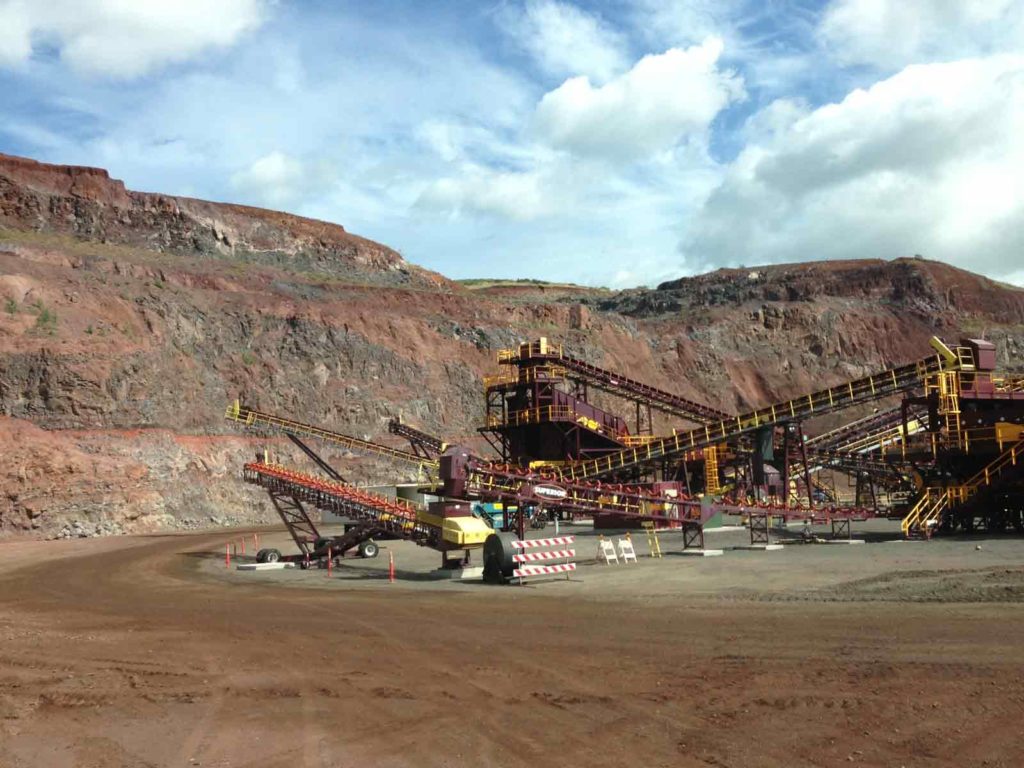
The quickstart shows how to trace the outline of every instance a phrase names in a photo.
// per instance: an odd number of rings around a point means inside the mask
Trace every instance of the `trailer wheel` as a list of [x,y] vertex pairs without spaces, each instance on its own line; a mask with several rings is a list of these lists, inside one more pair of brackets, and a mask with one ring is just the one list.
[[378,556],[379,552],[379,545],[375,542],[371,540],[368,540],[361,543],[358,548],[359,555],[364,558],[374,558]]
[[264,548],[258,551],[255,556],[257,563],[262,563],[266,562],[266,556],[268,549]]
[[264,550],[264,558],[263,562],[270,563],[274,563],[279,562],[281,558],[281,554],[279,550],[271,548]]

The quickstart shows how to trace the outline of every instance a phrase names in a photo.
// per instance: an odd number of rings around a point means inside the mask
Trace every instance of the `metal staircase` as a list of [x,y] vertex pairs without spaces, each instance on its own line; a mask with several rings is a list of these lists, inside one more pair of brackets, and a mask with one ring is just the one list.
[[982,489],[994,483],[1008,468],[1016,466],[1020,458],[1024,456],[1024,440],[1020,440],[999,454],[996,458],[963,484],[946,487],[927,487],[918,500],[901,522],[901,529],[904,535],[909,538],[920,537],[929,538],[940,523],[943,513],[952,508],[964,504],[972,498]]
[[938,525],[941,514],[949,507],[949,497],[945,489],[938,487],[929,487],[924,489],[918,500],[901,522],[901,531],[906,538],[930,538],[934,529]]

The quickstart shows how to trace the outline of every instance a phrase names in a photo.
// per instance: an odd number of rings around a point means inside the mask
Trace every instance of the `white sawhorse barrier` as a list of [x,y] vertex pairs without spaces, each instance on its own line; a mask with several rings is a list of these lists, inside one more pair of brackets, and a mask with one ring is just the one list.
[[626,538],[618,540],[620,555],[624,564],[631,562],[638,563],[637,556],[631,539],[627,534]]
[[[576,570],[576,564],[569,560],[575,556],[575,548],[564,548],[574,543],[575,535],[542,539],[526,540],[517,540],[512,542],[512,548],[519,550],[536,550],[513,553],[512,561],[518,565],[513,571],[513,577],[518,578],[521,585],[526,578],[565,573],[567,581],[570,573]],[[544,565],[519,565],[523,563],[548,562],[554,560],[565,560],[561,563]],[[563,547],[560,549],[551,549],[554,547]]]
[[632,542],[631,537],[627,534],[625,538],[618,539],[618,552],[614,541],[600,537],[597,557],[597,561],[607,565],[620,563],[620,559],[623,564],[631,562],[637,563],[638,561],[634,546]]
[[613,563],[618,564],[619,562],[618,556],[613,542],[601,536],[599,540],[599,544],[597,558],[598,562],[602,562],[609,565]]

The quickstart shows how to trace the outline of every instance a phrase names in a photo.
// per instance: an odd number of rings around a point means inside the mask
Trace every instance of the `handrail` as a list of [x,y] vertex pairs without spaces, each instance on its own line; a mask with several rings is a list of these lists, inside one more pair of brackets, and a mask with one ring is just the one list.
[[527,368],[519,368],[511,372],[487,376],[483,377],[485,391],[506,386],[528,384],[537,381],[564,379],[566,374],[566,369],[559,366],[532,366]]
[[580,462],[560,473],[560,478],[576,480],[595,477],[653,460],[673,457],[686,451],[722,442],[739,435],[785,422],[827,413],[910,389],[920,384],[928,374],[946,369],[951,364],[939,355],[933,355],[921,360],[786,401],[768,406],[712,424],[654,441],[643,447],[631,448],[595,459]]
[[557,360],[564,370],[573,373],[588,384],[616,395],[625,396],[646,404],[660,411],[698,423],[704,423],[729,418],[731,414],[704,404],[661,390],[629,377],[597,366],[565,354],[561,346],[552,344],[543,339],[522,344],[517,348],[499,351],[498,362],[507,365],[520,364],[520,371],[532,370],[539,361]]
[[509,412],[505,417],[499,414],[488,415],[487,426],[492,428],[503,426],[518,426],[556,421],[570,421],[581,425],[593,431],[617,440],[622,440],[624,436],[619,435],[598,421],[576,410],[570,406],[560,405],[546,405]]
[[1024,456],[1024,440],[1021,440],[1004,451],[964,483],[944,488],[929,486],[901,522],[901,529],[904,535],[908,535],[912,529],[919,529],[936,519],[941,512],[953,503],[962,504],[982,486],[991,484],[994,476],[999,474],[1006,466],[1016,466],[1018,458]]

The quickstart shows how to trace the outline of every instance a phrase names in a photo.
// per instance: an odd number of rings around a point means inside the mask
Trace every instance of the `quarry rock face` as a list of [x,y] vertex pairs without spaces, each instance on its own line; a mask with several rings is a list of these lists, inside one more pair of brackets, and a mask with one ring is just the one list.
[[16,229],[69,234],[87,241],[122,244],[158,251],[201,255],[230,261],[235,264],[256,263],[299,269],[323,276],[365,281],[372,284],[439,288],[448,282],[439,276],[407,263],[397,252],[375,242],[347,233],[342,226],[269,210],[165,195],[127,191],[122,181],[111,179],[104,169],[51,165],[0,154],[0,225]]
[[[240,482],[241,466],[263,448],[284,462],[306,469],[309,462],[279,437],[242,434],[222,417],[231,401],[399,446],[385,426],[393,415],[447,440],[485,449],[475,429],[483,422],[483,375],[496,372],[495,351],[542,335],[561,342],[576,356],[730,412],[743,410],[927,355],[929,336],[984,335],[998,344],[1001,366],[1024,352],[1024,292],[942,264],[918,259],[848,261],[723,270],[646,289],[621,292],[526,283],[466,287],[406,262],[394,251],[334,225],[270,211],[129,191],[102,170],[56,166],[0,155],[0,487],[0,534],[63,537],[251,523],[275,519],[263,495]],[[416,470],[326,447],[322,453],[349,479],[362,482],[416,481]],[[596,405],[630,413],[598,395]]]

